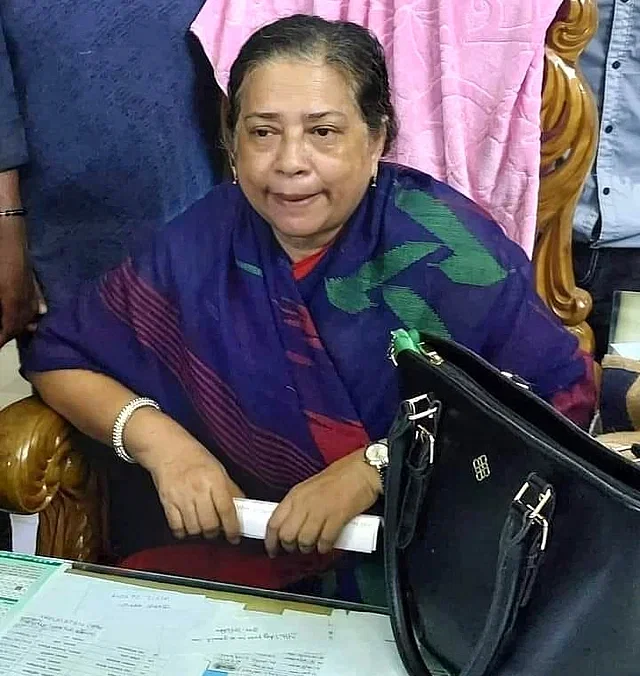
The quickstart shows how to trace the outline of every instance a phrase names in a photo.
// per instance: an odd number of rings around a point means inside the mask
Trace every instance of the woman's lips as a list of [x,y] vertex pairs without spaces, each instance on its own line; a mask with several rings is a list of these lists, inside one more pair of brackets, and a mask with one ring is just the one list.
[[320,193],[295,194],[277,193],[271,193],[272,197],[278,204],[288,208],[295,207],[303,207],[308,205],[314,201],[318,197]]

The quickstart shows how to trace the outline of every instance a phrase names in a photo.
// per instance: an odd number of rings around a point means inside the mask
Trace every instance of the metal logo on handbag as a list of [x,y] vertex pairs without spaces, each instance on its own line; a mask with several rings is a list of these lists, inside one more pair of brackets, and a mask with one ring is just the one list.
[[638,676],[640,660],[640,588],[633,573],[640,565],[640,474],[637,467],[598,443],[530,391],[516,375],[504,374],[467,349],[447,339],[400,330],[394,333],[392,357],[397,366],[404,400],[389,434],[389,465],[386,478],[384,548],[389,610],[398,650],[411,676],[576,676]]
[[484,454],[475,458],[474,457],[472,464],[476,480],[480,482],[489,477],[491,473],[487,455]]

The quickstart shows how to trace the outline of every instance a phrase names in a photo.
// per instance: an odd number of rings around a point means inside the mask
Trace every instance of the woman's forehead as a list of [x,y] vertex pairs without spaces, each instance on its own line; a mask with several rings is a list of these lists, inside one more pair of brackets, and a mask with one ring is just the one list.
[[329,114],[345,116],[350,116],[359,113],[352,89],[342,71],[328,64],[317,61],[278,59],[262,64],[249,73],[242,86],[240,93],[241,113],[242,117],[252,116],[273,117],[294,114],[311,118],[325,117]]

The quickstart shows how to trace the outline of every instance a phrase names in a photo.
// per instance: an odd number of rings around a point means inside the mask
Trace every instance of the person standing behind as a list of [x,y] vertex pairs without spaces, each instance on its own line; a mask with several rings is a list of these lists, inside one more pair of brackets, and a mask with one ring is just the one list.
[[[208,71],[205,87],[197,77],[198,67],[209,68],[187,33],[191,22],[198,12],[203,0],[108,0],[98,3],[79,3],[68,0],[45,0],[35,3],[24,0],[3,0],[0,11],[0,90],[0,213],[1,246],[0,297],[3,318],[0,345],[19,333],[37,309],[24,243],[28,239],[30,259],[49,305],[59,305],[72,296],[80,283],[118,264],[132,241],[147,238],[155,224],[169,221],[207,193],[217,181],[212,138],[215,133],[216,89]],[[20,212],[6,214],[23,206],[29,214],[25,220]],[[209,111],[198,105],[197,97],[208,101]],[[201,122],[205,115],[208,129]]]
[[[49,307],[59,306],[75,295],[81,283],[117,265],[133,242],[150,236],[155,225],[169,221],[205,195],[217,181],[218,168],[215,144],[219,96],[207,63],[188,30],[203,0],[104,0],[98,3],[80,3],[69,0],[3,0],[0,6],[0,348]],[[46,303],[39,294],[36,279],[40,282]],[[9,520],[0,513],[0,522]]]
[[613,296],[616,290],[640,291],[640,2],[636,0],[598,0],[599,29],[581,58],[582,70],[594,93],[600,114],[600,134],[596,159],[577,208],[574,226],[574,261],[577,285],[592,293],[594,309],[588,320],[594,331],[596,342],[596,358],[600,359],[607,351]]

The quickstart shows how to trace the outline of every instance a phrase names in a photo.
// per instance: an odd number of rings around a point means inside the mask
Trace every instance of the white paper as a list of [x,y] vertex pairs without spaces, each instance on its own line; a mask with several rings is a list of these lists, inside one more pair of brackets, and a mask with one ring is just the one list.
[[383,674],[387,676],[407,676],[396,647],[389,617],[385,615],[337,610],[332,613],[332,619],[335,635],[334,644],[336,648],[328,654],[323,669],[317,676],[333,676],[337,674],[353,675],[368,674]]
[[7,553],[0,553],[0,629],[11,613],[15,612],[25,603],[36,594],[51,577],[67,569],[69,565],[61,561],[40,560]]
[[[346,525],[336,543],[335,547],[339,549],[365,553],[371,553],[376,550],[378,533],[381,521],[380,517],[372,515],[363,514],[356,517]],[[260,539],[264,539],[268,522],[273,512],[278,505],[273,502],[269,502],[239,498],[234,500],[240,524],[241,534],[246,537]]]
[[26,515],[10,514],[12,533],[12,546],[13,552],[31,555],[36,555],[37,535],[39,524],[39,517],[37,514],[33,515]]
[[[249,611],[241,603],[213,600],[197,594],[161,590],[66,572],[50,578],[18,613],[11,613],[0,633],[0,675],[7,676],[198,676],[358,676],[371,673],[387,676],[406,676],[395,647],[388,616],[335,610],[331,615],[284,610],[281,614]],[[13,571],[8,567],[0,580],[9,580]],[[27,576],[36,575],[27,567]],[[16,575],[21,563],[16,560]]]
[[640,360],[640,342],[626,342],[622,343],[612,343],[611,346],[617,355],[627,358],[632,359]]
[[333,625],[328,615],[316,615],[307,613],[281,614],[263,613],[243,610],[239,613],[221,614],[201,628],[192,640],[192,650],[205,656],[208,661],[208,673],[243,676],[315,676],[320,673],[333,642]]
[[[190,650],[190,633],[207,621],[213,610],[204,596],[152,589],[67,573],[50,580],[19,614],[15,615],[0,634],[0,673],[4,676],[30,676],[35,673],[42,676],[170,676],[175,673],[181,676],[201,676],[208,662],[204,657]],[[233,604],[234,613],[241,604]]]
[[217,616],[215,620],[207,623],[193,639],[192,650],[207,657],[209,667],[205,674],[236,676],[361,676],[365,674],[383,674],[387,676],[407,676],[396,648],[389,618],[385,615],[339,611],[326,615],[286,610],[280,615],[245,611],[238,613]]
[[[325,660],[323,653],[301,651],[281,654],[266,653],[255,653],[247,654],[235,653],[221,654],[214,659],[209,660],[205,676],[211,673],[227,676],[320,676]],[[334,676],[343,672],[334,672]]]
[[[182,676],[201,676],[208,662],[200,655],[159,654],[139,647],[129,641],[111,642],[105,641],[102,635],[103,627],[99,624],[42,615],[24,614],[0,640],[0,673],[4,676],[59,676],[63,674],[67,676],[168,676],[173,673]],[[180,666],[178,671],[167,669],[171,664]]]
[[[68,574],[47,586],[26,609],[31,615],[44,616],[64,620],[71,618],[87,625],[99,625],[102,643],[117,645],[123,643],[153,653],[171,652],[176,653],[188,652],[190,633],[209,620],[214,610],[204,595],[159,590],[82,575]],[[243,607],[239,604],[232,604],[232,608]]]

